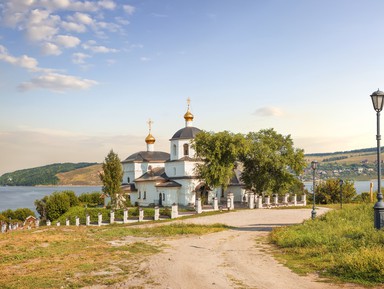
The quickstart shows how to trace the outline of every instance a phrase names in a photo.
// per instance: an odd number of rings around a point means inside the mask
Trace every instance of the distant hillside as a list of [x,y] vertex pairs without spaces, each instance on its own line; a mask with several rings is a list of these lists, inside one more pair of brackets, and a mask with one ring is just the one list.
[[58,185],[77,185],[98,186],[102,186],[102,183],[100,179],[98,174],[102,169],[102,164],[98,164],[90,166],[73,170],[68,172],[62,173],[60,173],[56,175],[59,179]]
[[80,168],[84,168],[95,165],[97,163],[57,163],[53,164],[34,168],[20,170],[10,173],[3,174],[0,178],[0,185],[24,186],[47,185],[59,185],[59,178],[56,174],[72,171]]
[[310,162],[313,160],[317,160],[318,162],[327,163],[351,164],[374,163],[376,159],[377,148],[367,148],[365,149],[360,149],[348,151],[342,151],[330,153],[322,153],[304,154],[308,162]]

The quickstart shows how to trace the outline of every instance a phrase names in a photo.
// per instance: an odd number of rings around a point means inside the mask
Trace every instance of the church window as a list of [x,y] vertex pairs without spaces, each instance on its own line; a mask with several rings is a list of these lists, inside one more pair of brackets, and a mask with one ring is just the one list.
[[176,175],[176,167],[173,168],[174,174],[175,177]]
[[165,201],[165,193],[163,193],[162,196],[162,200]]
[[127,177],[127,183],[130,183],[130,177]]
[[189,154],[189,145],[188,144],[184,144],[183,146],[184,150],[184,156],[188,156]]
[[139,191],[139,194],[138,199],[141,199],[141,191]]
[[143,199],[146,199],[146,191],[144,191],[144,194]]
[[174,156],[177,156],[177,148],[175,143],[173,146],[173,152]]

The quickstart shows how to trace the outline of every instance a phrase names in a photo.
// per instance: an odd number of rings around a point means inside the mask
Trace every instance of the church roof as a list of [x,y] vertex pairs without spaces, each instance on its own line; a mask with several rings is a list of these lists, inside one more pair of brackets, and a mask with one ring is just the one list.
[[171,139],[171,140],[182,139],[193,139],[201,130],[195,127],[184,127],[176,132]]
[[135,153],[126,158],[122,163],[133,162],[164,162],[170,159],[170,154],[165,152],[157,151],[142,151]]
[[244,184],[241,179],[242,172],[238,169],[234,169],[233,171],[233,175],[229,183],[229,185],[238,186],[240,186],[244,185]]
[[146,181],[165,181],[167,178],[167,174],[166,176],[164,167],[157,167],[152,169],[151,169],[135,180],[135,182]]

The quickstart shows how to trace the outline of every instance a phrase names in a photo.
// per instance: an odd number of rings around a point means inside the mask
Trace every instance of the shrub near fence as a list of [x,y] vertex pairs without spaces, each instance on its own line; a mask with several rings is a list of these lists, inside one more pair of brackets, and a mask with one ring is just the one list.
[[303,272],[320,272],[321,275],[339,278],[344,281],[358,283],[367,285],[384,284],[384,231],[379,231],[373,228],[373,212],[371,204],[363,204],[361,205],[348,205],[342,210],[334,210],[318,218],[314,221],[310,220],[306,221],[302,224],[293,226],[274,229],[271,235],[272,242],[282,249],[283,253],[281,257],[288,260],[291,268]]

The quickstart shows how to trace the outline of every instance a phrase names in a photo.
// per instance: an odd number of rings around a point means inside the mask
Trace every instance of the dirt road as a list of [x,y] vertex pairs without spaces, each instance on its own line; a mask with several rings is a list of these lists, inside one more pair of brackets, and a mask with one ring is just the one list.
[[[234,227],[234,229],[208,235],[187,237],[179,239],[164,240],[165,248],[162,253],[151,256],[148,261],[142,264],[142,270],[147,273],[140,278],[109,287],[103,288],[144,288],[195,289],[222,288],[295,289],[314,288],[312,289],[360,288],[351,284],[341,285],[320,282],[315,276],[299,276],[275,260],[268,251],[268,245],[263,241],[273,227],[300,223],[311,215],[311,209],[290,209],[288,210],[246,210],[224,214],[184,220],[177,222],[204,224],[223,223]],[[318,215],[324,213],[326,209],[318,209]]]

